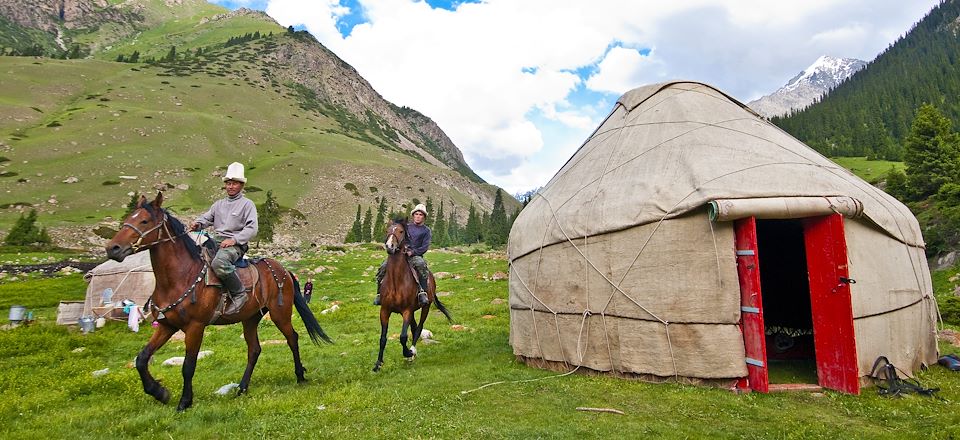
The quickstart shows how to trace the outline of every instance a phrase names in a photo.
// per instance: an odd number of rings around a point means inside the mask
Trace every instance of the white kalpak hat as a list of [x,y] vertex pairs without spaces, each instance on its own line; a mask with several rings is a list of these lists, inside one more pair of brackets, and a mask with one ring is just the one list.
[[234,162],[229,165],[226,173],[222,179],[225,182],[229,180],[237,181],[242,183],[246,183],[246,179],[244,176],[244,165],[238,162]]
[[416,205],[416,206],[411,212],[411,216],[418,211],[422,212],[426,217],[427,211],[425,205],[421,203],[421,204]]

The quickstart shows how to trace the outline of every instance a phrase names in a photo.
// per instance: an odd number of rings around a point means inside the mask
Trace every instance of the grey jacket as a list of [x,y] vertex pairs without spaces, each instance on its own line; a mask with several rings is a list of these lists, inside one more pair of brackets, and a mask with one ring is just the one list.
[[255,237],[258,230],[258,216],[255,204],[241,193],[233,198],[227,197],[217,200],[208,211],[195,220],[203,229],[211,225],[214,227],[215,233],[224,237],[232,238],[240,245],[246,244]]

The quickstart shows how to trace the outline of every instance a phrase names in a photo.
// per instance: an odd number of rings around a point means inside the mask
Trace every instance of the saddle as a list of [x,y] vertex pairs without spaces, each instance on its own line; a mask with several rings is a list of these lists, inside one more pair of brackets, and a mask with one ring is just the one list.
[[[242,254],[234,264],[237,267],[236,272],[242,283],[245,289],[252,292],[254,287],[259,280],[259,271],[253,266],[249,264]],[[222,283],[213,270],[206,271],[205,286],[215,286],[222,287]],[[204,263],[209,267],[216,254],[216,249],[205,246],[202,254]]]

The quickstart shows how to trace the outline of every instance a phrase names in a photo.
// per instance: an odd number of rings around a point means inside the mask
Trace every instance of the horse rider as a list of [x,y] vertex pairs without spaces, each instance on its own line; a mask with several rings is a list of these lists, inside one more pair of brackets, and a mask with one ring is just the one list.
[[225,290],[229,292],[232,301],[228,308],[224,311],[224,315],[230,315],[238,312],[247,300],[247,294],[233,264],[247,251],[249,242],[258,232],[258,216],[255,204],[244,196],[243,189],[247,180],[244,175],[244,166],[237,161],[228,166],[227,171],[223,178],[226,197],[215,201],[209,210],[197,218],[190,225],[190,231],[196,231],[212,225],[214,229],[213,239],[220,245],[211,263],[211,268],[220,280]]
[[[406,252],[408,262],[416,271],[419,277],[419,289],[417,296],[420,305],[425,307],[429,302],[427,294],[429,272],[427,263],[423,256],[428,250],[430,246],[432,235],[430,228],[424,224],[426,217],[426,208],[423,204],[419,204],[411,211],[412,222],[407,222],[406,229],[408,244]],[[385,275],[387,262],[385,259],[380,266],[376,275],[377,287],[377,294],[374,301],[374,305],[381,305],[380,285]]]

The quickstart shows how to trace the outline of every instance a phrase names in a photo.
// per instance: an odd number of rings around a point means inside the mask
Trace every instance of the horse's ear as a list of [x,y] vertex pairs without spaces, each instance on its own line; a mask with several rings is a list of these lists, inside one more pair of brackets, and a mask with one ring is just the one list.
[[156,208],[160,208],[163,202],[163,195],[162,191],[158,191],[157,195],[155,199],[152,203]]
[[144,195],[141,195],[137,203],[137,207],[139,208],[144,206],[147,202],[147,200]]

